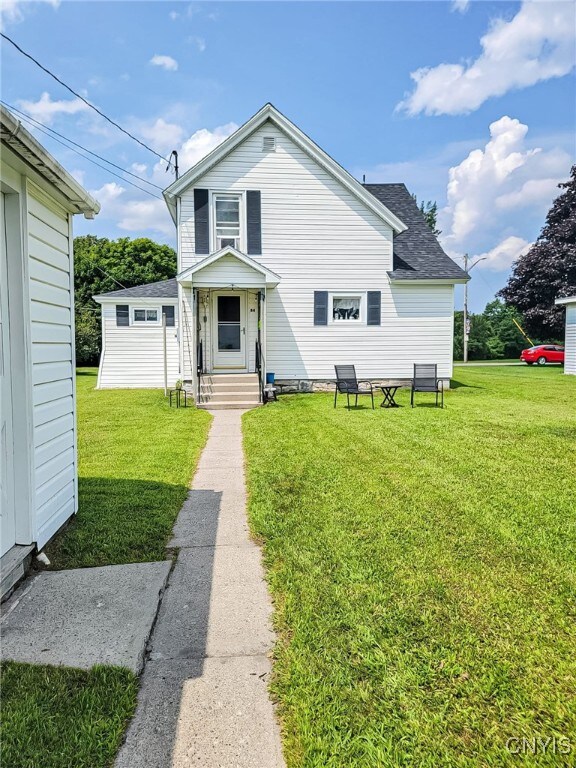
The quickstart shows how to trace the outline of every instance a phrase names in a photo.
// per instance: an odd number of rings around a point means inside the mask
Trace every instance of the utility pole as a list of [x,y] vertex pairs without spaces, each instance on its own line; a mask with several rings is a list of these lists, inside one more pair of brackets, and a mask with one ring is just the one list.
[[[463,321],[463,361],[468,363],[468,345],[470,326],[468,315],[468,285],[467,281],[464,285],[464,298]],[[463,255],[464,266],[464,270],[468,273],[480,262],[486,259],[488,257],[480,257],[469,265],[469,258],[467,253]]]

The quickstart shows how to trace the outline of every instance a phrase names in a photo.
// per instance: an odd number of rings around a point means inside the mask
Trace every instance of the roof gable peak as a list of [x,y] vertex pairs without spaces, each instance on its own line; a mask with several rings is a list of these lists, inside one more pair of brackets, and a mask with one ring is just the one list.
[[257,113],[177,180],[164,190],[164,197],[175,221],[175,201],[183,192],[191,186],[269,120],[301,149],[320,165],[328,173],[346,188],[398,234],[406,230],[406,225],[398,217],[376,198],[357,180],[334,160],[300,129],[286,117],[269,101]]

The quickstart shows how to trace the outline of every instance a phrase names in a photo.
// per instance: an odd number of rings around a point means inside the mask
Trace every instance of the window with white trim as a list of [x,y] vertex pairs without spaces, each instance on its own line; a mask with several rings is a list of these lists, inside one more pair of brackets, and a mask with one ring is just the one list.
[[133,308],[133,324],[140,324],[151,323],[158,324],[159,320],[159,313],[158,309],[138,308]]
[[361,322],[362,318],[362,295],[358,294],[333,294],[331,297],[331,318],[332,322]]
[[229,246],[241,250],[241,218],[242,196],[237,194],[214,194],[213,198],[215,250],[219,250],[224,247]]

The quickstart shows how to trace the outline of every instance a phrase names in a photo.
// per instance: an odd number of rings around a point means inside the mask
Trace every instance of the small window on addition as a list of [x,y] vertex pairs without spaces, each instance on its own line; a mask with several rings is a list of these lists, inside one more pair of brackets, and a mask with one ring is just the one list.
[[262,152],[274,152],[276,149],[276,138],[273,136],[263,136],[262,141]]
[[334,296],[332,300],[332,313],[333,321],[360,321],[361,300],[361,296]]
[[142,323],[149,322],[158,323],[158,309],[134,309],[134,314],[133,319],[135,323]]

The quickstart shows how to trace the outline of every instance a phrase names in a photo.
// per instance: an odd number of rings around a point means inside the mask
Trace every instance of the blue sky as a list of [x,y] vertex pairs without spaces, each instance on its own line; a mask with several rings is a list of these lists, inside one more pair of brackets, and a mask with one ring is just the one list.
[[[374,182],[404,182],[419,199],[438,201],[442,244],[454,258],[465,252],[485,259],[476,267],[470,288],[471,308],[479,312],[505,282],[512,262],[537,237],[547,211],[576,158],[575,41],[575,3],[540,0],[533,2],[317,2],[99,2],[2,0],[2,30],[87,99],[164,156],[177,148],[184,171],[269,100],[355,176]],[[162,162],[112,127],[5,42],[2,46],[2,99],[67,137],[163,188],[172,180]],[[110,237],[144,235],[174,245],[174,230],[163,202],[90,163],[35,129],[40,140],[102,203],[102,212],[93,223],[77,218],[74,231]],[[155,196],[160,190],[143,184]]]

